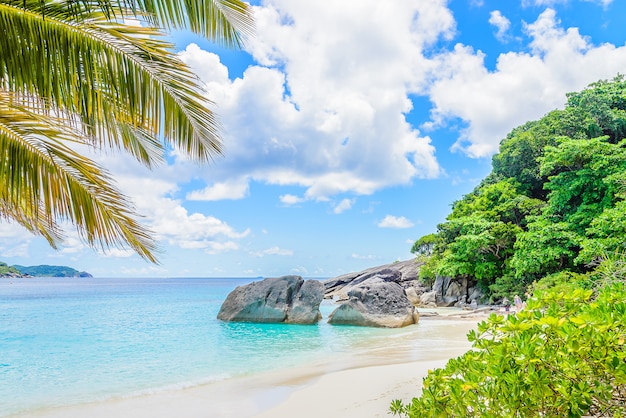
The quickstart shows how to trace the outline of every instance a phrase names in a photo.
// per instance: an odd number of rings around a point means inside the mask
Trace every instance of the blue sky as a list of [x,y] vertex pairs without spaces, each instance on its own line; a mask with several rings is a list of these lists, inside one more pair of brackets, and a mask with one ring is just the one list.
[[410,247],[418,237],[435,231],[450,211],[450,204],[472,190],[490,170],[491,158],[502,138],[514,127],[564,105],[566,92],[578,91],[592,82],[626,72],[626,2],[606,0],[519,0],[503,1],[387,0],[267,0],[253,3],[257,23],[256,34],[242,51],[226,51],[186,32],[171,35],[181,57],[200,76],[224,128],[225,155],[209,166],[200,166],[172,153],[167,164],[151,173],[121,155],[96,155],[117,178],[120,187],[133,199],[144,224],[155,232],[161,247],[160,265],[150,265],[125,249],[99,253],[84,246],[71,229],[60,251],[51,250],[45,242],[11,223],[0,223],[0,261],[25,265],[47,264],[68,265],[100,277],[140,276],[193,277],[247,277],[298,274],[308,277],[329,277],[411,257]]

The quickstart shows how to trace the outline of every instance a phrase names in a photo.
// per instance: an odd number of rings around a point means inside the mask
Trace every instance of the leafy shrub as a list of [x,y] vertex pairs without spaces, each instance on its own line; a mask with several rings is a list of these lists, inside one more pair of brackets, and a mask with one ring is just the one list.
[[539,286],[528,301],[526,309],[515,315],[505,317],[494,314],[478,325],[478,331],[471,331],[467,338],[473,342],[473,349],[462,356],[449,361],[445,368],[431,371],[425,379],[422,395],[405,404],[397,400],[391,404],[390,412],[409,417],[577,417],[585,415],[622,417],[626,415],[626,287],[623,282],[606,283],[596,292],[560,278],[561,285],[545,290]]

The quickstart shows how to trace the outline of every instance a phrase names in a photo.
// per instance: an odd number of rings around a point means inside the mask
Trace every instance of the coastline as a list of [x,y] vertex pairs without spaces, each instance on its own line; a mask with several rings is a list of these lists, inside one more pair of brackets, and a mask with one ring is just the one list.
[[348,357],[330,357],[317,364],[249,376],[235,378],[182,389],[158,391],[154,393],[77,405],[45,409],[17,414],[13,418],[75,418],[88,416],[92,418],[106,418],[116,416],[131,416],[135,418],[167,418],[171,417],[194,418],[212,417],[217,418],[251,417],[270,418],[336,416],[349,417],[387,417],[390,402],[395,399],[401,399],[406,402],[419,393],[423,379],[430,369],[444,366],[448,359],[461,355],[471,347],[465,336],[484,316],[459,319],[443,315],[423,318],[420,322],[434,323],[437,334],[425,350],[423,344],[417,353],[413,347],[415,335],[410,333],[384,347],[375,347]]

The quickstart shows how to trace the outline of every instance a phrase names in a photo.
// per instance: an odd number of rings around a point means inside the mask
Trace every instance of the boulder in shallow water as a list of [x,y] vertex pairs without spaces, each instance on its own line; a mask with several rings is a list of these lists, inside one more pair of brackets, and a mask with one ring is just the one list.
[[291,306],[288,312],[286,323],[309,324],[315,323],[321,319],[321,315],[319,308],[321,302],[324,296],[325,288],[321,282],[316,280],[305,280],[297,292],[292,300]]
[[304,280],[299,276],[284,276],[277,278],[269,278],[242,286],[239,286],[230,293],[222,305],[217,317],[222,321],[243,322],[282,323],[313,324],[321,318],[319,307],[324,295],[324,286],[316,280]]
[[341,305],[330,314],[328,322],[334,325],[349,325],[396,328],[418,323],[419,315],[412,303],[408,299],[404,290],[399,284],[392,282],[370,280],[362,285],[353,287],[348,293],[349,300],[340,304]]

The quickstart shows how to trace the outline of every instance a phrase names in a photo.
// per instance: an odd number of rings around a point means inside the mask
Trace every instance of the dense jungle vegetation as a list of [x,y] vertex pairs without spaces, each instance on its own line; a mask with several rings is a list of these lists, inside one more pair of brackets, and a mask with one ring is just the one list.
[[568,93],[566,108],[551,112],[541,119],[516,128],[502,140],[498,154],[493,157],[491,173],[471,192],[452,205],[452,210],[445,222],[439,225],[437,233],[420,238],[411,249],[426,263],[420,274],[424,280],[432,280],[436,275],[474,278],[494,300],[517,293],[524,294],[528,285],[545,276],[560,272],[585,273],[591,271],[604,256],[624,249],[626,237],[626,83],[622,75],[610,81],[600,81],[577,93]]
[[626,417],[626,257],[624,251],[626,239],[626,82],[619,76],[613,80],[594,83],[581,92],[568,94],[566,109],[553,111],[540,120],[515,128],[501,143],[500,152],[494,156],[492,171],[474,191],[453,204],[452,211],[436,233],[422,237],[412,249],[424,263],[423,279],[430,280],[437,274],[455,277],[472,277],[495,298],[528,292],[527,307],[513,315],[501,316],[493,314],[468,335],[473,348],[461,357],[449,361],[445,368],[432,371],[425,377],[422,395],[406,404],[399,400],[392,402],[390,412],[407,417]]

